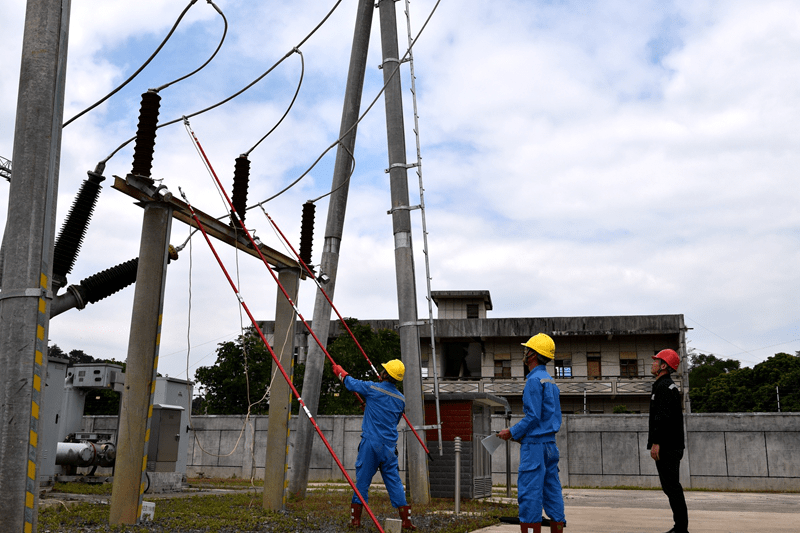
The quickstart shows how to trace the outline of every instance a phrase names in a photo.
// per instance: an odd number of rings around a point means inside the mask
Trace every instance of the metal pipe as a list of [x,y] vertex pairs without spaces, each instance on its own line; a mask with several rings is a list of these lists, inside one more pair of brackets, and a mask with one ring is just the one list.
[[61,466],[73,466],[84,467],[95,466],[108,467],[113,466],[116,456],[116,449],[113,443],[107,442],[100,443],[84,442],[75,443],[57,442],[55,464]]
[[[506,497],[510,499],[512,495],[511,482],[511,471],[510,448],[510,440],[505,440],[506,474]],[[506,424],[505,423],[506,429],[510,427],[511,412],[507,411],[505,416]]]
[[63,466],[90,466],[94,463],[96,456],[96,450],[94,445],[88,442],[74,443],[69,443],[61,442],[57,444],[55,464]]
[[455,437],[454,440],[455,466],[455,489],[454,493],[455,503],[455,508],[454,512],[457,517],[460,512],[461,464],[460,458],[461,452],[461,437]]

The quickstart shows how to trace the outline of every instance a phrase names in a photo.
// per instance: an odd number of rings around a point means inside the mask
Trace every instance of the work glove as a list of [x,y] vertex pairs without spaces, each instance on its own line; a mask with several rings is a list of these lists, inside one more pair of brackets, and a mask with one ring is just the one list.
[[335,364],[332,366],[332,370],[335,376],[341,380],[339,381],[343,381],[345,377],[349,375],[340,365]]

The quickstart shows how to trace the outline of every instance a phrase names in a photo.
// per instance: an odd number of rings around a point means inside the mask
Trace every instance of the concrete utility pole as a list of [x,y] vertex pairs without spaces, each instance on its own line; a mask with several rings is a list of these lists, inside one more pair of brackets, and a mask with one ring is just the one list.
[[[340,130],[341,143],[337,151],[332,184],[333,192],[330,197],[323,253],[321,259],[321,269],[330,279],[325,288],[329,297],[333,300],[349,186],[349,179],[353,161],[351,154],[355,150],[356,129],[355,125],[359,115],[365,75],[367,55],[374,7],[373,0],[359,0]],[[289,488],[290,492],[301,498],[305,497],[309,475],[309,467],[315,430],[302,410],[299,416],[295,447],[291,467]],[[322,377],[325,361],[323,350],[315,343],[309,347],[306,363],[302,396],[312,416],[317,415]],[[315,333],[322,342],[327,342],[330,327],[331,307],[323,294],[318,291],[316,296],[312,324]]]
[[155,386],[168,255],[169,239],[171,232],[173,209],[168,202],[153,201],[145,203],[139,258],[127,357],[126,376],[121,402],[119,429],[117,440],[117,454],[109,520],[111,524],[135,524],[141,514],[142,497],[145,489],[146,452],[148,445],[152,412],[152,404]]
[[[285,506],[286,483],[288,460],[288,430],[291,413],[291,404],[292,394],[288,384],[279,374],[272,384],[270,389],[268,429],[264,478],[263,507],[268,510],[282,510]],[[295,330],[296,322],[294,309],[279,289],[277,290],[276,317],[274,329],[273,350],[285,369],[291,369],[294,351]],[[299,286],[299,269],[281,268],[278,273],[280,282],[292,300],[296,303]],[[273,376],[278,369],[273,368]]]
[[[413,255],[408,186],[404,122],[400,73],[395,71],[400,64],[398,46],[395,0],[381,0],[379,4],[385,90],[385,100],[390,180],[393,229],[395,246],[395,257],[401,351],[406,370],[403,389],[406,400],[406,414],[409,420],[417,429],[424,442],[424,402],[422,390],[421,362]],[[430,502],[429,475],[426,454],[423,447],[415,445],[407,446],[409,480],[411,496],[415,504],[426,504]]]
[[36,530],[38,498],[39,417],[45,374],[51,293],[51,281],[66,66],[70,7],[70,0],[29,0],[27,4],[22,52],[8,212],[3,244],[2,290],[0,294],[0,416],[3,426],[0,436],[0,507],[3,511],[3,530],[11,532],[31,532]]

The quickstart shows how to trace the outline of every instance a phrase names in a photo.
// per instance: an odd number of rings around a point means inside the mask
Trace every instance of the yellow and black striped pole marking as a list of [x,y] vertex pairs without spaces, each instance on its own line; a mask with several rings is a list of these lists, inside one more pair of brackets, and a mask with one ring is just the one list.
[[25,497],[24,524],[24,533],[32,533],[35,521],[35,500],[38,489],[37,469],[38,433],[40,410],[42,394],[42,382],[44,359],[47,347],[47,337],[46,332],[48,323],[47,316],[47,302],[44,296],[48,286],[48,276],[43,273],[40,276],[40,286],[43,294],[39,297],[38,304],[34,363],[32,367],[33,372],[32,381],[30,420],[30,426],[27,455],[27,473]]

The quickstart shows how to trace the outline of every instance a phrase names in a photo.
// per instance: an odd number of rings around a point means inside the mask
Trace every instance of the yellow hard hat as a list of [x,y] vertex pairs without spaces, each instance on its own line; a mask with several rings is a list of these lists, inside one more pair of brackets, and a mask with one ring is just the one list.
[[555,351],[555,343],[551,337],[543,333],[539,333],[531,338],[525,343],[521,344],[533,350],[539,354],[549,359],[554,359]]
[[382,364],[382,366],[390,376],[398,381],[402,381],[404,377],[405,371],[405,367],[401,360],[394,359]]

